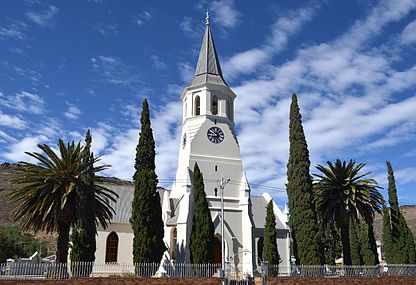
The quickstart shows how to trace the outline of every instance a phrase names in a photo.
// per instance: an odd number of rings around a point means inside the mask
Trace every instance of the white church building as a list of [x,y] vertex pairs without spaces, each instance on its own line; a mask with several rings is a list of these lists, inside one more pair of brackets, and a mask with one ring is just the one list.
[[[192,225],[193,207],[193,187],[192,174],[195,163],[198,163],[204,178],[205,191],[214,225],[216,242],[215,251],[216,262],[221,263],[221,192],[220,185],[222,177],[228,181],[224,186],[224,219],[225,261],[238,273],[252,275],[258,269],[262,254],[263,238],[267,203],[273,198],[265,192],[262,196],[252,196],[250,186],[245,174],[240,154],[240,149],[235,131],[234,116],[234,102],[236,95],[227,84],[223,76],[212,36],[208,16],[206,27],[193,80],[189,84],[181,94],[183,110],[182,128],[176,177],[171,190],[159,189],[162,206],[162,216],[164,224],[164,239],[167,249],[163,258],[180,263],[188,263],[190,259],[189,245]],[[98,228],[96,263],[132,263],[133,230],[129,222],[134,190],[133,183],[125,181],[117,181],[103,185],[119,193],[118,202],[113,206],[116,213],[107,229]],[[290,237],[288,225],[288,212],[286,208],[283,213],[274,202],[274,211],[277,227],[277,241],[281,262],[282,273],[290,264]]]

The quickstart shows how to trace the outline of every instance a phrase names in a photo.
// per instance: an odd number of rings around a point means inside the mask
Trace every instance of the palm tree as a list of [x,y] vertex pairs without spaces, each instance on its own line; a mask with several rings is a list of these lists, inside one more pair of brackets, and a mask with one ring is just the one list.
[[[56,263],[67,263],[69,235],[70,229],[74,224],[80,213],[77,209],[81,202],[82,192],[87,188],[83,187],[85,183],[81,177],[88,167],[83,161],[83,147],[73,142],[66,145],[60,138],[58,145],[60,157],[46,144],[38,145],[44,154],[35,152],[31,153],[25,152],[38,161],[38,165],[22,162],[21,170],[22,176],[13,182],[22,186],[11,193],[11,200],[17,204],[14,216],[21,224],[23,230],[43,231],[50,232],[57,231],[58,235]],[[114,211],[110,205],[110,201],[115,202],[118,196],[115,192],[94,183],[93,185],[95,194],[92,202],[95,208],[96,222],[107,228],[107,222],[113,217]],[[93,173],[106,169],[108,165],[93,167]],[[98,161],[98,158],[93,158],[93,163]]]
[[318,179],[315,180],[315,202],[319,218],[325,223],[334,222],[340,230],[344,265],[351,265],[351,258],[349,238],[349,219],[357,221],[361,218],[368,224],[373,224],[374,214],[375,211],[381,213],[384,203],[384,199],[378,190],[380,188],[375,180],[370,178],[363,178],[371,173],[369,172],[362,174],[360,172],[366,164],[360,163],[356,165],[355,161],[351,160],[348,163],[342,162],[338,159],[334,164],[328,161],[328,168],[318,164],[316,167],[323,175],[314,174]]

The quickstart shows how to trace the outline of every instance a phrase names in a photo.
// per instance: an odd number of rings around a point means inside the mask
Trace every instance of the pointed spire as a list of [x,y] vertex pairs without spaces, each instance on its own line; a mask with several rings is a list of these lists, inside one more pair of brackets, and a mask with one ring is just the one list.
[[209,13],[207,10],[206,15],[206,27],[205,32],[200,51],[197,65],[195,73],[194,78],[190,85],[196,85],[204,83],[211,83],[223,85],[227,85],[223,77],[221,69],[214,42],[210,28],[210,20]]

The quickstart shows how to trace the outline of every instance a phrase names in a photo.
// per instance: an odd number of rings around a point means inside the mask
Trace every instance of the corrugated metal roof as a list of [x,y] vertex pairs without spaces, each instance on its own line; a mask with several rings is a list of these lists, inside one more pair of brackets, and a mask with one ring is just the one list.
[[[134,195],[134,184],[126,185],[119,185],[115,184],[99,183],[103,186],[117,193],[119,197],[116,203],[110,202],[111,205],[115,211],[115,214],[110,222],[114,223],[128,223],[131,215],[132,207],[132,203]],[[164,194],[166,190],[162,188],[158,188],[158,192],[160,196],[161,205],[162,203]]]
[[[253,220],[255,228],[259,229],[264,228],[265,224],[266,212],[266,208],[268,203],[264,197],[262,196],[251,196],[252,210]],[[275,213],[276,221],[276,227],[280,229],[281,229],[285,228],[281,221],[280,220]]]

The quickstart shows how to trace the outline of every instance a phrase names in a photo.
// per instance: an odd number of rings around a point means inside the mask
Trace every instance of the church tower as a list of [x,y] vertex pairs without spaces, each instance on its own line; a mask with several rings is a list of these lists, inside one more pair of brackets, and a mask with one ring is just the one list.
[[[169,195],[163,195],[163,206],[165,225],[165,242],[169,247],[171,259],[175,259],[179,262],[189,262],[189,240],[192,226],[193,206],[193,195],[192,174],[195,163],[198,163],[204,178],[205,191],[214,225],[217,240],[221,241],[220,209],[221,192],[220,185],[221,178],[230,179],[224,188],[225,256],[227,262],[241,273],[253,274],[253,223],[250,211],[250,190],[243,169],[239,146],[234,127],[234,102],[236,95],[227,84],[223,76],[210,27],[209,18],[207,14],[205,31],[201,47],[194,77],[181,95],[183,110],[182,129],[176,178]],[[221,244],[217,242],[216,251],[216,261],[221,262]]]

